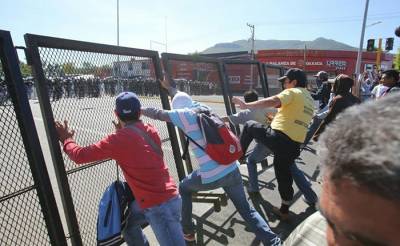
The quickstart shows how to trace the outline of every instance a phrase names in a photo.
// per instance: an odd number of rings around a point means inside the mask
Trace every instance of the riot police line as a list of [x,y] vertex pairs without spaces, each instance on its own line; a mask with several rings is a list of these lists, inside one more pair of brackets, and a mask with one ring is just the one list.
[[[134,91],[138,96],[155,97],[159,97],[159,89],[155,79],[147,77],[123,78],[115,77],[113,76],[102,78],[91,75],[80,75],[78,76],[70,76],[48,77],[46,80],[46,85],[48,89],[49,97],[51,101],[57,101],[63,98],[75,98],[79,99],[86,98],[96,98],[104,96],[114,97],[119,93],[123,91]],[[179,90],[186,92],[191,95],[222,95],[222,90],[218,83],[210,81],[204,81],[181,79],[175,79],[175,81]],[[32,77],[25,77],[24,82],[28,98],[29,99],[37,100],[34,78]],[[0,81],[0,105],[10,105],[10,99],[8,95],[5,82],[2,78]]]

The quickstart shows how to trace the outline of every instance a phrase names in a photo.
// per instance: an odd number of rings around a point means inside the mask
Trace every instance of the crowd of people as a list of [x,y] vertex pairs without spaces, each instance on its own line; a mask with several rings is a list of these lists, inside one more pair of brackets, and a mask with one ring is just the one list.
[[103,78],[87,75],[79,75],[79,76],[47,78],[47,89],[50,99],[54,101],[60,100],[62,98],[77,98],[79,99],[87,97],[92,97],[94,98],[102,96],[109,96],[113,97],[124,91],[134,91],[141,96],[159,96],[159,89],[156,80],[151,78],[140,77],[128,79],[127,78],[109,77]]
[[[96,98],[103,96],[109,96],[113,97],[124,91],[134,91],[138,96],[158,97],[160,92],[159,87],[155,79],[143,77],[138,77],[129,79],[125,78],[111,77],[101,78],[88,75],[78,75],[76,76],[52,77],[46,78],[46,84],[49,97],[51,101],[57,101],[63,98],[76,98],[80,99],[88,97]],[[203,81],[180,79],[176,79],[175,82],[179,90],[184,91],[191,95],[207,95],[222,94],[221,86],[217,83],[209,81]],[[24,81],[28,99],[36,99],[34,95],[35,95],[34,77],[26,77]],[[10,99],[7,90],[6,85],[4,80],[0,80],[0,105],[4,104]]]
[[363,101],[371,99],[378,99],[388,92],[393,87],[395,91],[398,86],[394,86],[398,80],[399,76],[397,71],[393,69],[384,71],[380,70],[366,71],[360,75],[359,79],[361,95],[360,96]]
[[[244,155],[240,160],[247,163],[249,176],[248,195],[261,197],[255,165],[269,154],[273,153],[273,164],[282,205],[271,208],[281,221],[287,221],[294,196],[293,181],[297,185],[308,205],[314,207],[320,202],[320,210],[304,221],[286,240],[286,245],[300,245],[312,242],[316,245],[374,245],[400,245],[400,240],[396,233],[400,230],[399,218],[400,192],[400,151],[400,126],[398,100],[400,100],[398,72],[394,70],[384,71],[380,83],[386,88],[377,101],[363,103],[351,93],[354,83],[352,77],[342,74],[331,80],[323,70],[316,75],[320,87],[314,94],[307,91],[307,76],[301,69],[289,69],[279,80],[285,89],[277,95],[259,100],[256,91],[245,92],[244,100],[236,96],[231,101],[243,110],[237,114],[223,117],[223,120],[244,125],[240,140]],[[171,110],[142,107],[138,95],[127,90],[118,94],[115,105],[115,131],[98,142],[86,147],[79,146],[74,139],[74,131],[69,128],[67,121],[54,123],[65,154],[78,164],[113,158],[121,168],[136,200],[129,206],[131,212],[123,236],[128,245],[150,245],[141,228],[136,216],[142,216],[150,225],[160,245],[182,245],[195,241],[196,229],[192,214],[192,196],[195,192],[223,188],[235,207],[259,240],[265,245],[280,245],[284,242],[269,226],[268,222],[251,206],[246,197],[238,160],[224,166],[216,162],[204,150],[206,139],[198,124],[198,109],[211,113],[212,108],[193,100],[189,94],[178,90],[188,91],[184,82],[173,87],[167,80],[160,83],[167,90],[172,99]],[[156,128],[140,120],[142,116],[170,123],[179,128],[198,144],[188,143],[200,167],[191,173],[177,185],[171,176],[161,150],[161,141]],[[301,170],[295,165],[301,151],[311,139],[323,147],[320,155],[323,168],[323,190],[320,200]],[[253,140],[257,141],[255,149],[247,156],[246,151]],[[318,112],[314,111],[314,99],[320,102]],[[269,109],[278,109],[272,119]]]

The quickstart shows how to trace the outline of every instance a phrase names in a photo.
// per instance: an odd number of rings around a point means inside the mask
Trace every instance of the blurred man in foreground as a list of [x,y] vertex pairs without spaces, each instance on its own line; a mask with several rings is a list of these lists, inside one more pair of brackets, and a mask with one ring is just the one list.
[[[324,178],[323,189],[320,200],[320,211],[306,219],[286,240],[285,245],[309,245],[313,243],[317,245],[384,245],[400,245],[400,154],[400,123],[398,102],[400,98],[400,93],[394,93],[376,102],[371,101],[345,110],[326,130],[321,137],[321,161],[324,171]],[[376,122],[384,122],[384,124],[376,124]]]

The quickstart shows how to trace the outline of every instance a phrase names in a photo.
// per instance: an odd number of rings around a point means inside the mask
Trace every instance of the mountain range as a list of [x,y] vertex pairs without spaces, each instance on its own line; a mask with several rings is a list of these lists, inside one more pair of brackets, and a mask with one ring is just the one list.
[[[358,49],[352,46],[330,39],[321,37],[312,41],[290,40],[255,40],[255,50],[284,49],[303,49],[307,46],[307,49],[324,50],[346,50],[353,51]],[[222,43],[218,43],[213,46],[208,48],[201,52],[202,54],[219,53],[230,52],[247,51],[251,51],[251,41],[247,40],[239,40],[234,42]]]

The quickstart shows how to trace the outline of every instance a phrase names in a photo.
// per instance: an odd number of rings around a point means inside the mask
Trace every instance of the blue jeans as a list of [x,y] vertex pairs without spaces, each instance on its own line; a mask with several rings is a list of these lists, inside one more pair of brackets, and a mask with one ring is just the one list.
[[270,228],[268,224],[253,207],[251,207],[245,196],[242,179],[239,169],[238,168],[220,179],[211,183],[202,184],[200,175],[199,175],[198,170],[194,171],[181,181],[179,189],[182,199],[182,226],[185,233],[195,233],[195,226],[192,219],[192,194],[198,191],[203,191],[216,189],[222,187],[242,217],[247,223],[255,234],[258,239],[262,241],[266,245],[280,245],[280,239]]
[[[249,183],[248,192],[255,192],[259,191],[258,179],[257,168],[256,164],[261,161],[265,159],[265,158],[271,151],[264,145],[258,142],[252,152],[247,159],[247,165],[249,177]],[[297,167],[296,163],[293,163],[289,168],[293,178],[293,180],[308,202],[312,203],[316,203],[318,199],[316,193],[312,190],[310,182],[306,178],[303,172]]]
[[248,187],[248,191],[253,192],[257,191],[259,190],[258,185],[258,179],[257,168],[256,164],[260,162],[266,158],[268,154],[272,153],[271,152],[266,146],[260,143],[257,143],[250,155],[248,156],[247,161],[247,167],[249,176],[248,181],[249,185]]
[[314,117],[311,124],[310,125],[307,131],[306,137],[304,143],[304,145],[307,145],[313,136],[316,131],[317,131],[323,120],[316,117]]
[[[135,207],[132,220],[140,221],[139,218],[143,221],[147,221],[150,225],[158,241],[161,246],[182,246],[186,245],[183,235],[182,227],[180,221],[182,202],[181,197],[177,196],[161,204],[140,211],[139,207]],[[140,232],[138,229],[136,223],[132,222],[132,226],[130,226],[130,217],[128,220],[128,225],[129,231],[126,233],[128,238],[125,238],[125,233],[124,235],[125,241],[130,245],[148,245],[147,240],[139,226]]]
[[141,209],[138,205],[136,201],[134,201],[129,204],[129,207],[130,213],[127,219],[127,224],[125,228],[122,233],[124,239],[128,246],[147,246],[150,244],[149,243],[141,228],[141,225],[145,224],[147,222],[144,215],[142,210]]

